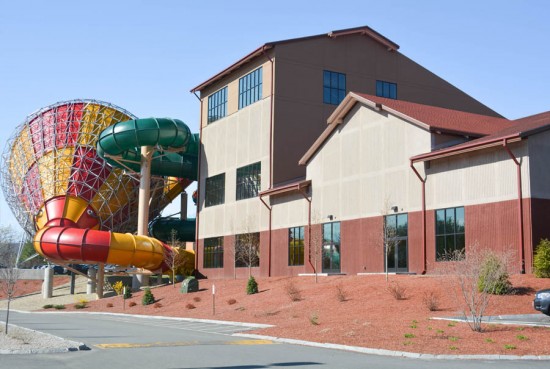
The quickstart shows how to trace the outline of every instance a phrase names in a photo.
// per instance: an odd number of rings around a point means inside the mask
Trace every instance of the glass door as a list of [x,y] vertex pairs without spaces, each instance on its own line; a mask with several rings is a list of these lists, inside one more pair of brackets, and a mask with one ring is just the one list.
[[385,250],[384,248],[385,264],[388,272],[399,273],[408,272],[408,218],[407,214],[397,214],[395,215],[390,215],[385,217],[384,231],[385,233]]
[[322,273],[341,273],[340,262],[340,222],[324,223],[323,226],[323,239],[322,262]]

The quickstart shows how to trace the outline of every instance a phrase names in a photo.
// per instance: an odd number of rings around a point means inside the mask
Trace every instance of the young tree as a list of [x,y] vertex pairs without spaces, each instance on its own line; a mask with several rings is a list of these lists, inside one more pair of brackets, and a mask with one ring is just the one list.
[[172,228],[171,233],[170,246],[172,247],[171,251],[165,255],[165,260],[166,264],[170,267],[172,276],[172,284],[175,289],[175,277],[177,273],[178,269],[184,265],[187,259],[182,242],[178,240],[177,235],[177,231]]
[[258,232],[254,232],[252,233],[247,233],[236,235],[235,244],[235,268],[240,267],[248,267],[248,276],[250,277],[252,275],[251,268],[259,266],[260,257],[259,252],[259,244],[260,238]]
[[[309,238],[309,252],[310,260],[312,260],[315,278],[315,283],[318,283],[318,277],[319,263],[322,259],[323,247],[323,241],[322,222],[321,218],[317,212],[314,214],[312,223],[308,232]],[[320,227],[314,227],[314,225],[320,225]]]
[[15,242],[15,235],[13,231],[10,227],[0,227],[0,263],[2,267],[0,267],[0,288],[7,297],[8,299],[5,326],[5,334],[7,334],[8,330],[10,307],[11,300],[14,296],[16,291],[17,282],[21,273],[17,267],[17,262],[18,248]]
[[386,283],[389,279],[389,267],[390,255],[392,255],[396,252],[399,241],[398,234],[398,230],[396,224],[394,224],[392,217],[393,213],[389,211],[393,209],[391,205],[391,201],[387,196],[384,200],[383,207],[380,212],[383,217],[383,222],[382,231],[380,235],[381,242],[384,258],[384,268]]

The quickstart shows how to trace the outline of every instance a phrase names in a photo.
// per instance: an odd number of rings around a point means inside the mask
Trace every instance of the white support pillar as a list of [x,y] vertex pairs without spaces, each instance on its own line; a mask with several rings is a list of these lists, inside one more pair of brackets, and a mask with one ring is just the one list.
[[[151,164],[153,149],[151,146],[142,146],[141,149],[140,178],[138,211],[138,225],[137,234],[139,235],[148,236],[149,209],[150,188],[151,176]],[[135,290],[144,285],[150,285],[148,280],[149,276],[144,274],[137,274],[133,276],[132,287]]]
[[87,273],[88,275],[86,290],[86,294],[91,294],[96,292],[96,270],[93,268],[89,268]]
[[45,269],[44,270],[44,280],[42,288],[42,292],[43,296],[44,299],[51,298],[53,295],[53,278],[54,274],[53,272],[53,268],[49,267]]

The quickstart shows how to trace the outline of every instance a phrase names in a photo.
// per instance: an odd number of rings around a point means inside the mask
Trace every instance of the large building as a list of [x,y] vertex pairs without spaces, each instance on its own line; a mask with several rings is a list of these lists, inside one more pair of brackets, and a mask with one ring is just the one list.
[[[539,169],[550,151],[544,143],[545,127],[550,124],[550,113],[513,121],[508,120],[398,52],[398,45],[368,27],[361,27],[296,39],[267,43],[192,90],[201,94],[201,141],[197,221],[197,269],[211,279],[247,275],[249,266],[255,275],[270,276],[317,272],[354,274],[384,271],[422,273],[433,269],[449,251],[466,249],[472,245],[514,252],[515,272],[530,271],[533,246],[545,234],[546,202],[550,195],[545,172]],[[390,233],[393,246],[384,252]]]

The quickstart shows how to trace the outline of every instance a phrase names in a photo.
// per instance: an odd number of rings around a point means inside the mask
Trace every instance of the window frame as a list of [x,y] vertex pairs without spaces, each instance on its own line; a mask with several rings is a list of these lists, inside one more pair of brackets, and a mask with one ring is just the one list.
[[[206,178],[205,183],[205,195],[204,206],[209,207],[224,204],[225,202],[225,173],[221,173],[216,175]],[[221,182],[217,182],[218,179]],[[221,183],[221,185],[218,184]]]
[[208,96],[207,121],[207,125],[223,118],[227,115],[227,95],[228,87],[226,86]]
[[323,103],[333,105],[339,105],[346,95],[347,87],[347,78],[345,73],[343,73],[327,70],[323,70]]
[[[224,237],[222,236],[217,237],[205,238],[203,242],[203,269],[214,269],[223,268],[224,266],[223,260],[224,256]],[[211,242],[216,244],[207,245]]]
[[392,99],[397,99],[397,83],[380,80],[376,80],[376,96],[381,97]]
[[261,189],[261,161],[237,168],[236,173],[236,201],[257,197]]
[[239,92],[238,109],[240,110],[262,99],[263,77],[263,67],[260,67],[252,71],[239,79]]
[[[466,247],[465,236],[465,210],[464,205],[460,207],[454,207],[438,209],[434,210],[435,236],[435,255],[436,261],[447,261],[451,259],[455,259],[453,253],[460,251],[464,252]],[[447,230],[448,214],[452,210],[452,223],[453,221],[452,229]],[[440,215],[443,211],[443,230],[442,232],[439,214]],[[461,213],[461,219],[458,219],[457,214],[458,209]],[[444,252],[440,252],[441,248]]]
[[305,226],[298,226],[296,227],[290,227],[289,230],[288,258],[288,266],[304,266],[305,244]]

